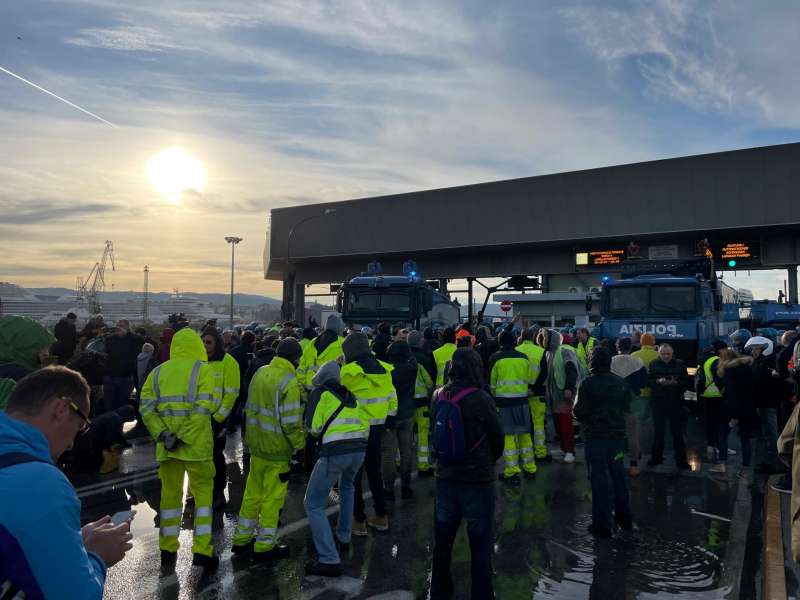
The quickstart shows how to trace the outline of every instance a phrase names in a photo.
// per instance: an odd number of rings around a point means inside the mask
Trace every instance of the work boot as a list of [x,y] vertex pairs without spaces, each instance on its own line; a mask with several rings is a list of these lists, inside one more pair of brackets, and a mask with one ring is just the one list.
[[368,535],[366,521],[360,521],[354,518],[352,525],[352,535],[360,537],[364,537]]
[[433,469],[429,467],[429,468],[422,470],[423,469],[418,470],[418,478],[426,478],[433,477],[434,475],[434,471]]
[[401,498],[404,500],[409,500],[413,498],[413,489],[410,487],[402,487],[401,490]]
[[166,550],[161,550],[160,555],[161,563],[162,567],[166,566],[175,565],[177,558],[177,552],[173,552]]
[[216,556],[208,556],[196,553],[194,553],[192,563],[193,566],[199,566],[203,568],[208,571],[216,570],[219,565],[219,558]]
[[374,516],[367,518],[367,525],[381,532],[389,530],[389,522],[387,516],[379,516]]
[[244,554],[252,552],[254,548],[254,540],[250,540],[247,544],[242,545],[238,545],[234,544],[231,548],[231,552],[234,554]]
[[254,552],[252,557],[254,562],[259,563],[266,563],[287,558],[290,556],[290,551],[288,546],[284,545],[276,545],[270,550],[263,552]]
[[340,577],[342,574],[341,563],[333,564],[327,564],[321,563],[317,560],[308,561],[305,566],[305,573],[312,576],[335,577]]

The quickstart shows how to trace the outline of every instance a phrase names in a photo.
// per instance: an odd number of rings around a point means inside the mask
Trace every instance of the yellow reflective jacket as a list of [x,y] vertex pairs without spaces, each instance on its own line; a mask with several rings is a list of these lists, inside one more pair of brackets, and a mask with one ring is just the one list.
[[596,344],[596,339],[590,336],[585,344],[578,341],[576,348],[578,359],[583,367],[588,373],[590,355]]
[[[647,370],[649,371],[650,364],[659,357],[658,351],[655,346],[642,346],[641,349],[631,353],[631,355],[640,359]],[[652,395],[650,386],[645,386],[640,391],[640,397],[649,397]]]
[[502,347],[499,351],[492,355],[490,362],[490,391],[496,402],[497,408],[502,408],[527,404],[529,386],[532,386],[536,379],[533,375],[531,363],[526,354],[522,353],[511,347]]
[[436,365],[437,372],[436,379],[436,386],[440,387],[445,384],[444,377],[445,367],[448,361],[450,361],[457,347],[452,343],[446,343],[434,351],[433,354]]
[[[310,435],[318,437],[322,434],[320,456],[327,456],[364,451],[366,447],[370,425],[364,412],[359,407],[356,397],[344,387],[339,385],[327,385],[315,389],[309,401],[309,413],[313,410],[308,427]],[[325,425],[332,417],[337,414],[323,434],[321,433]],[[342,410],[336,413],[341,405]]]
[[151,371],[142,389],[140,410],[145,425],[155,439],[165,430],[176,434],[182,443],[172,451],[167,451],[162,442],[157,441],[156,458],[159,463],[171,458],[187,461],[212,460],[213,438],[211,426],[211,415],[218,409],[214,397],[214,376],[206,361],[206,353],[200,336],[191,329],[185,328],[176,333],[171,342],[170,359]]
[[246,441],[250,449],[251,454],[267,461],[288,462],[295,451],[304,447],[305,436],[303,426],[303,392],[296,375],[294,365],[284,358],[275,356],[269,364],[260,368],[253,377],[248,390],[248,398],[246,408]]
[[225,352],[223,359],[218,361],[212,361],[208,363],[214,377],[214,391],[215,401],[218,407],[213,416],[216,421],[221,423],[228,417],[240,392],[240,371],[238,363],[234,358]]
[[417,373],[415,385],[415,399],[414,404],[415,408],[429,407],[431,397],[434,387],[434,383],[428,371],[423,365],[418,363],[417,366]]
[[322,352],[318,354],[317,347],[317,337],[305,347],[297,371],[298,378],[306,390],[310,390],[313,387],[312,380],[319,367],[326,362],[331,361],[336,361],[342,354],[342,347],[343,337],[338,337],[324,348]]
[[531,374],[534,382],[538,379],[541,369],[541,363],[545,353],[545,349],[529,340],[525,340],[515,348],[516,350],[526,355],[531,363]]
[[371,357],[345,364],[341,369],[341,384],[349,390],[356,397],[359,407],[363,412],[370,425],[384,425],[387,416],[396,416],[398,407],[398,401],[391,374],[393,366]]

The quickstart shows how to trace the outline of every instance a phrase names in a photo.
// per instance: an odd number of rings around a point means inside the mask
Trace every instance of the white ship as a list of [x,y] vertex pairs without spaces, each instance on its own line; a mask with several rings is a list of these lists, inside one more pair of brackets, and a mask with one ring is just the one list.
[[14,284],[0,282],[0,315],[15,315],[28,317],[40,322],[43,326],[51,327],[70,312],[76,313],[80,327],[96,314],[102,315],[105,322],[113,324],[116,320],[126,319],[133,323],[149,322],[159,324],[165,323],[169,315],[175,313],[184,313],[190,322],[195,323],[214,318],[224,318],[224,315],[217,314],[211,304],[193,297],[175,294],[167,300],[149,299],[147,303],[147,319],[144,314],[144,303],[142,297],[136,297],[121,301],[104,301],[100,303],[100,312],[96,312],[90,303],[74,294],[56,296],[37,294]]

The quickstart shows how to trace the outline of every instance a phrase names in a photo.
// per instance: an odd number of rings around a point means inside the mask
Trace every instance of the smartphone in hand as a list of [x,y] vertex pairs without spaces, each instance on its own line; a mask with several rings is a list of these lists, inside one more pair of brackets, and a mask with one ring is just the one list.
[[133,510],[129,510],[127,511],[121,511],[114,514],[111,518],[111,523],[116,526],[126,521],[131,521],[137,512]]

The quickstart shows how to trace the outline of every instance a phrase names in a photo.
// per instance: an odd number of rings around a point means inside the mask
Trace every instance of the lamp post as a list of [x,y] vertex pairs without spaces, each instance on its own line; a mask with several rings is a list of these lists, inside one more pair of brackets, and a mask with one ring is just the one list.
[[287,239],[286,259],[287,263],[286,271],[284,295],[282,310],[284,320],[291,320],[294,312],[294,270],[291,261],[291,243],[295,230],[300,226],[314,219],[324,217],[336,213],[337,208],[326,208],[322,212],[304,218],[298,221],[291,226]]
[[243,238],[234,236],[226,236],[225,241],[231,244],[232,253],[231,262],[231,280],[230,303],[230,328],[233,329],[234,319],[234,268],[235,246],[243,240]]

